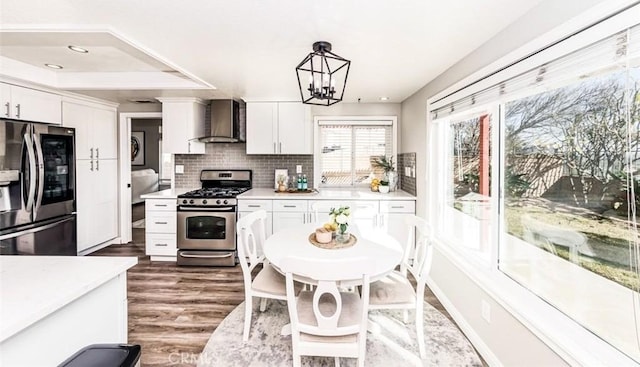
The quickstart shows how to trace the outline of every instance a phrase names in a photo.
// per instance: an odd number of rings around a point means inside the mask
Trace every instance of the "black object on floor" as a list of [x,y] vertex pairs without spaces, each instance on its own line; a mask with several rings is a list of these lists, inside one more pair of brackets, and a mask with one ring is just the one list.
[[93,344],[81,349],[57,367],[85,367],[89,366],[94,367],[134,367],[140,358],[141,353],[141,349],[140,345],[117,344]]

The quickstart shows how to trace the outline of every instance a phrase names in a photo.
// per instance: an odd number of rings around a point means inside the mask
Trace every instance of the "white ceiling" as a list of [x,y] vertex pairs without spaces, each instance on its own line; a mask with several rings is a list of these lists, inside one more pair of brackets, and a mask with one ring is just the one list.
[[[0,55],[39,68],[45,63],[59,63],[66,68],[54,72],[60,87],[119,101],[135,98],[189,95],[214,98],[237,97],[249,100],[300,100],[294,67],[311,51],[312,42],[323,40],[331,42],[335,53],[352,61],[344,101],[377,102],[380,96],[390,97],[390,102],[401,102],[434,78],[543,0],[328,0],[322,1],[300,0],[151,0],[0,0]],[[89,48],[89,54],[75,54],[65,47],[72,44]]]

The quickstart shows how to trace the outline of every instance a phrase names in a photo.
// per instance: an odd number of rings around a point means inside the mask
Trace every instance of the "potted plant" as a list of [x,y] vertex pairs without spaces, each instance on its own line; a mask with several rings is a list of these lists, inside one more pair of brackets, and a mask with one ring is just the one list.
[[390,191],[394,191],[397,183],[397,174],[395,170],[395,164],[393,160],[393,155],[388,158],[384,155],[383,155],[376,158],[372,163],[373,166],[384,170],[384,179],[388,184]]
[[379,185],[378,189],[380,193],[387,193],[390,191],[389,182],[387,181],[380,181],[380,185]]

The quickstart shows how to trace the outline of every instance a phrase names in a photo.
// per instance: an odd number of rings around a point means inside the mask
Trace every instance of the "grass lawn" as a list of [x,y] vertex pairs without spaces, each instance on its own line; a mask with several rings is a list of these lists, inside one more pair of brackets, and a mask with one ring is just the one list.
[[[525,199],[507,204],[505,212],[507,232],[523,240],[524,234],[521,218],[526,215],[544,223],[581,232],[587,237],[587,245],[617,255],[618,261],[580,254],[579,262],[582,267],[633,290],[639,291],[640,283],[637,275],[629,265],[629,241],[633,240],[634,232],[629,230],[627,219],[613,216],[607,217],[585,209],[559,205],[546,201]],[[568,248],[556,245],[557,255],[569,261],[569,253]]]

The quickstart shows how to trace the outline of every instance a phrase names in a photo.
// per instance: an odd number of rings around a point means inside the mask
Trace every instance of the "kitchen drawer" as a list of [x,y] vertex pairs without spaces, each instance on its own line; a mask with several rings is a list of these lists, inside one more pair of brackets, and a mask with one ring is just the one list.
[[273,200],[273,212],[306,212],[308,204],[306,200]]
[[377,214],[379,210],[379,201],[355,201],[351,203],[351,210],[356,217],[366,217],[373,216]]
[[147,255],[160,256],[176,256],[177,250],[177,238],[175,234],[147,233],[146,238],[145,250]]
[[177,208],[177,201],[174,199],[145,199],[145,211],[171,211],[175,212]]
[[380,213],[415,213],[415,201],[411,200],[402,201],[398,200],[399,201],[394,201],[388,200],[390,201],[380,201]]
[[175,212],[147,212],[147,216],[145,222],[146,228],[146,232],[151,233],[171,233],[175,234],[177,231],[177,216]]
[[238,212],[251,212],[260,210],[264,210],[268,212],[272,211],[272,200],[238,200]]

